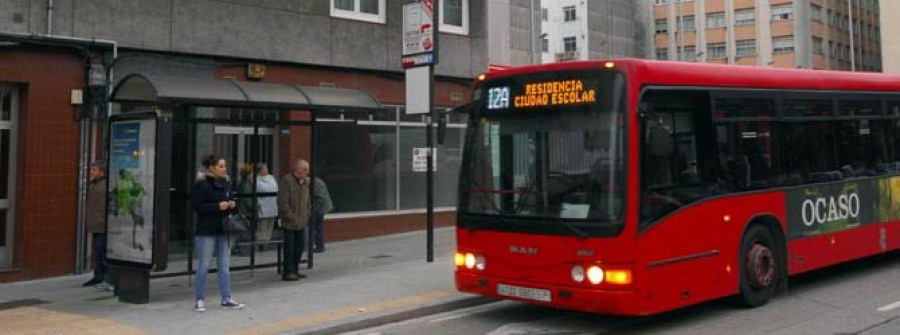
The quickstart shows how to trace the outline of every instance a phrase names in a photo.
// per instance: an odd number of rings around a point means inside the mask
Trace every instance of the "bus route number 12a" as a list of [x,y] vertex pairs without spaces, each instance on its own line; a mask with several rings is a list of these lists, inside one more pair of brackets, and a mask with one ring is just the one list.
[[510,91],[509,87],[496,87],[488,89],[488,104],[487,108],[490,110],[497,109],[504,109],[509,108],[510,95]]

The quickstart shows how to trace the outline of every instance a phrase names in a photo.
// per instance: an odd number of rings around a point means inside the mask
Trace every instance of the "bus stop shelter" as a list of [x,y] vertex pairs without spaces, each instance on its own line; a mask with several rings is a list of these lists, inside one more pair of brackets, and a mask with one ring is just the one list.
[[[120,280],[120,300],[139,303],[148,301],[149,278],[193,275],[194,212],[191,203],[191,189],[202,169],[201,156],[215,154],[226,159],[229,177],[235,190],[241,182],[250,182],[250,191],[237,192],[237,201],[249,206],[251,226],[248,233],[235,235],[231,270],[243,270],[278,266],[281,261],[281,246],[276,228],[267,240],[258,239],[258,201],[278,193],[257,193],[255,184],[257,168],[265,163],[276,179],[290,172],[292,164],[301,158],[310,161],[312,179],[316,176],[317,124],[323,121],[353,123],[383,109],[372,95],[360,90],[221,80],[207,80],[155,77],[134,73],[119,81],[109,100],[118,104],[120,112],[110,118],[108,143],[109,192],[115,212],[107,215],[108,250],[107,261],[123,270]],[[313,267],[312,237],[314,233],[312,223],[307,230],[306,261],[308,269]],[[136,198],[131,201],[120,196],[125,186],[132,187],[140,183],[141,190],[131,192]]]

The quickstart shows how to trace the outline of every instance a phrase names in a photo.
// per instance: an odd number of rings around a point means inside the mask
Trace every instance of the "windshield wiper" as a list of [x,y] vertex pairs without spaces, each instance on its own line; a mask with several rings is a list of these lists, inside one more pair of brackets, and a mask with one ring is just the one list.
[[556,217],[556,222],[568,228],[578,235],[580,238],[584,238],[588,237],[588,234],[571,223],[563,220],[559,217]]

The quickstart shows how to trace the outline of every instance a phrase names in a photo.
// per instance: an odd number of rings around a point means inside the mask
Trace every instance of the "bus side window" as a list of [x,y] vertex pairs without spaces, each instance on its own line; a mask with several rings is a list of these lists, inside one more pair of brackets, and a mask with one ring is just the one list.
[[[720,119],[716,126],[716,135],[719,152],[719,163],[724,172],[724,187],[726,191],[735,192],[766,188],[778,183],[778,178],[774,172],[776,156],[775,145],[774,127],[771,121],[758,117],[770,117],[774,115],[775,105],[774,99],[756,98],[721,98],[716,100],[716,114]],[[754,117],[759,119],[750,121],[733,121],[728,118]]]

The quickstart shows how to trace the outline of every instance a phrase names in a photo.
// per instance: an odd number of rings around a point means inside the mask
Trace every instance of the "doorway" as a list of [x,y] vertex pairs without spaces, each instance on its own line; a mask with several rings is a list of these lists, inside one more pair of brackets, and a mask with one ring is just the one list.
[[14,245],[13,236],[14,236],[15,216],[14,212],[15,208],[14,200],[16,180],[15,162],[16,152],[16,129],[19,104],[19,89],[14,85],[0,84],[0,269],[12,267]]
[[232,181],[240,181],[239,170],[247,163],[265,163],[271,166],[279,166],[275,154],[277,150],[276,132],[275,128],[259,127],[254,135],[254,127],[216,126],[215,131],[214,148],[213,153],[225,159],[228,165],[227,170]]

